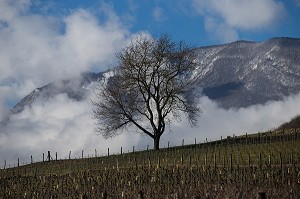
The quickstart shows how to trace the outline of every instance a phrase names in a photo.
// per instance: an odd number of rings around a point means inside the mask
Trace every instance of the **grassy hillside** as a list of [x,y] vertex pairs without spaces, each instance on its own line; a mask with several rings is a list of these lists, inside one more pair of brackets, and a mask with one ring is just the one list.
[[300,129],[268,132],[229,138],[212,142],[164,149],[157,151],[146,151],[101,157],[70,160],[62,160],[36,163],[14,168],[0,170],[0,198],[124,198],[227,198],[255,198],[260,191],[264,192],[268,198],[300,198]]
[[300,115],[299,115],[295,117],[290,120],[290,121],[283,124],[278,127],[277,130],[291,129],[295,129],[300,128]]

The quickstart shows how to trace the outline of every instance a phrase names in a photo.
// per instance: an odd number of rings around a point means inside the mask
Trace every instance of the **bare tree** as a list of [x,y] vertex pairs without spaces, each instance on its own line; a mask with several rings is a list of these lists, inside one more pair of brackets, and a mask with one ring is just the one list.
[[153,138],[154,142],[154,149],[158,150],[161,136],[168,125],[175,121],[180,121],[182,112],[186,114],[191,126],[195,126],[197,121],[197,117],[200,110],[197,105],[185,97],[190,87],[191,83],[190,78],[191,70],[195,69],[195,55],[190,47],[182,42],[177,43],[171,41],[169,36],[165,35],[158,38],[152,38],[140,36],[137,40],[131,42],[129,46],[124,48],[117,56],[119,63],[112,73],[111,77],[106,77],[95,89],[97,100],[93,102],[94,107],[93,111],[97,124],[97,131],[106,138],[118,135],[132,125],[136,130]]

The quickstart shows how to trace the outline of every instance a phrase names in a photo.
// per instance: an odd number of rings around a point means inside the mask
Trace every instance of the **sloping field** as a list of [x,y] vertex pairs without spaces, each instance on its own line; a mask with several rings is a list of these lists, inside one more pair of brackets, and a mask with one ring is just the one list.
[[0,169],[0,198],[175,198],[254,198],[258,197],[275,198],[300,198],[300,129],[290,129],[229,138],[212,142],[162,149],[158,151],[150,150],[102,157],[52,161],[48,162],[40,162],[8,169]]

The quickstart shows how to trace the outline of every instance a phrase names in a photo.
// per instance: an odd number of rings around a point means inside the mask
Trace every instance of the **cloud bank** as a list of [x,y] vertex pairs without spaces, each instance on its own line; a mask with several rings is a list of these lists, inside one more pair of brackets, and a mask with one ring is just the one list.
[[[19,114],[12,115],[7,123],[0,127],[0,167],[3,168],[5,159],[10,165],[16,164],[18,157],[23,162],[30,162],[30,156],[33,156],[34,161],[42,161],[42,153],[46,154],[48,150],[52,152],[52,157],[58,151],[58,158],[67,158],[70,150],[72,153],[72,158],[77,158],[81,157],[81,151],[84,150],[84,156],[93,156],[96,148],[98,155],[106,155],[108,147],[111,153],[120,153],[120,147],[123,147],[123,152],[132,151],[132,147],[135,146],[135,150],[144,150],[148,146],[153,147],[152,139],[133,132],[125,132],[117,137],[106,140],[100,135],[98,135],[94,132],[95,124],[92,118],[92,106],[89,99],[93,96],[83,101],[78,101],[70,99],[66,94],[60,94],[48,101],[37,101],[30,107],[26,107],[24,111]],[[186,120],[172,125],[170,130],[166,130],[161,139],[161,147],[167,146],[169,141],[171,146],[180,145],[184,138],[186,144],[194,143],[194,137],[199,142],[203,142],[207,139],[212,140],[220,139],[221,136],[225,137],[229,135],[239,135],[247,133],[254,133],[269,130],[292,118],[299,113],[299,109],[300,93],[299,95],[291,96],[282,101],[270,102],[264,105],[257,105],[246,108],[225,110],[206,97],[201,97],[199,106],[202,108],[202,113],[199,118],[198,127],[194,128],[190,128]]]
[[102,12],[106,16],[107,20],[101,23],[97,20],[96,16],[87,10],[79,9],[70,12],[69,15],[58,18],[36,14],[31,14],[30,9],[31,1],[15,1],[3,0],[0,6],[0,43],[1,47],[0,52],[1,65],[0,84],[1,88],[9,85],[19,97],[23,97],[35,88],[56,80],[78,75],[82,72],[96,69],[100,71],[107,69],[108,65],[111,64],[115,53],[130,37],[130,33],[120,22],[117,16],[107,7],[104,9],[99,8],[99,12]]
[[212,33],[216,40],[223,42],[229,42],[234,41],[239,39],[239,31],[254,31],[265,30],[271,27],[279,21],[285,13],[285,8],[283,3],[278,1],[272,0],[254,0],[250,1],[246,0],[220,0],[222,1],[216,0],[207,1],[205,0],[193,0],[193,6],[197,13],[198,14],[204,17],[205,23],[205,28],[207,32]]
[[[128,42],[134,36],[119,19],[112,7],[104,4],[92,11],[85,9],[79,9],[71,10],[63,16],[57,17],[41,14],[32,10],[36,2],[28,0],[13,1],[3,0],[0,3],[0,70],[0,121],[2,121],[0,132],[0,160],[12,160],[16,161],[16,157],[28,157],[29,153],[35,157],[40,157],[42,152],[56,149],[60,152],[66,152],[75,148],[84,148],[87,139],[94,140],[93,127],[88,105],[72,101],[63,95],[51,100],[51,102],[43,104],[35,104],[30,108],[25,109],[21,114],[13,115],[7,120],[12,106],[34,89],[55,81],[77,76],[82,72],[91,71],[104,71],[114,62],[115,53]],[[97,18],[97,14],[103,16],[102,22]],[[6,124],[3,128],[3,120]]]

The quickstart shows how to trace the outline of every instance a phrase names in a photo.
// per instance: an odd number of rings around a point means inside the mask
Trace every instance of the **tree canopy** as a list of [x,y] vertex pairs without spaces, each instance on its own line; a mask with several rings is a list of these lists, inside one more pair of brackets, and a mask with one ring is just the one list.
[[165,131],[167,125],[171,125],[172,122],[181,120],[182,113],[185,113],[191,125],[196,126],[198,114],[200,110],[197,105],[186,97],[191,85],[190,76],[196,65],[196,56],[191,48],[183,42],[173,42],[168,35],[163,35],[158,38],[152,38],[140,36],[129,45],[121,50],[116,56],[118,60],[118,64],[111,73],[99,83],[95,90],[97,100],[93,101],[94,109],[94,117],[97,122],[97,126],[96,130],[106,138],[118,135],[130,127],[135,127],[136,130],[151,137],[154,141],[154,149],[158,150],[161,136]]

